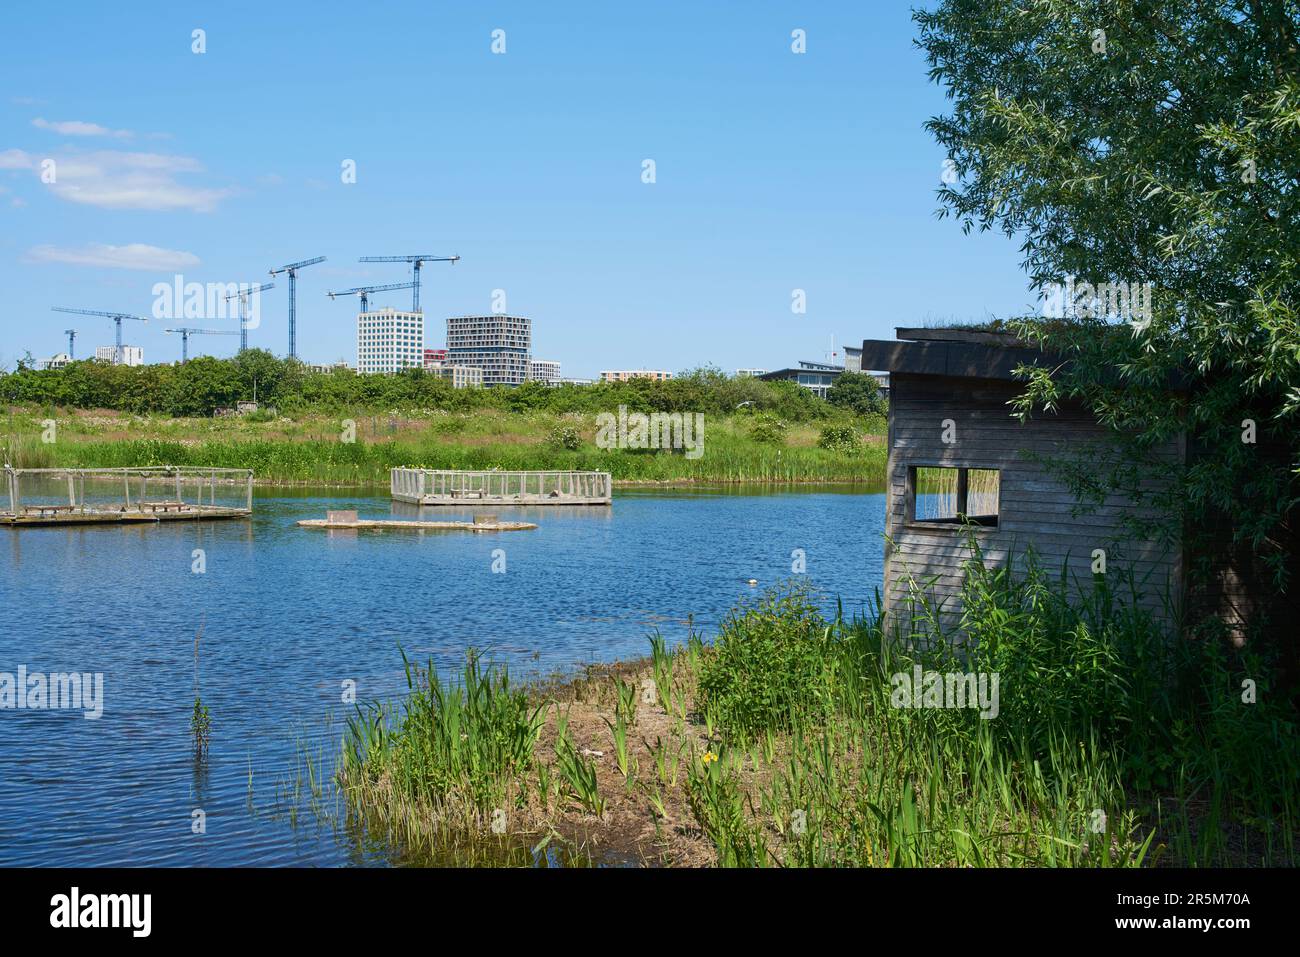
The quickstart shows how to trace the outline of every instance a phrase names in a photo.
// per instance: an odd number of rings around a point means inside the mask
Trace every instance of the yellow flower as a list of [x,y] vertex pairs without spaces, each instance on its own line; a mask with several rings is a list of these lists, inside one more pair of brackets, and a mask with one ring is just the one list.
[[718,760],[717,756],[712,751],[708,751],[703,756],[702,760],[705,765]]

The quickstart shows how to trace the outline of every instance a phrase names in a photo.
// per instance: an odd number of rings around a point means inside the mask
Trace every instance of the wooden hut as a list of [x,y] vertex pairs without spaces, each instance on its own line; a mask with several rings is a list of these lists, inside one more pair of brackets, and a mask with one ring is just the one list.
[[[1218,618],[1242,641],[1255,614],[1276,598],[1247,549],[1229,547],[1226,525],[1215,548],[1187,555],[1185,528],[1171,528],[1156,500],[1189,461],[1188,443],[1181,434],[1145,455],[1137,497],[1109,490],[1081,503],[1067,470],[1094,468],[1099,487],[1120,451],[1115,433],[1082,407],[1066,405],[1051,413],[1038,410],[1026,421],[1017,420],[1009,403],[1023,392],[1025,384],[1012,373],[1019,364],[1054,364],[1011,335],[965,329],[897,329],[897,341],[864,341],[861,368],[889,371],[891,386],[888,432],[885,611],[902,623],[918,597],[926,600],[949,628],[959,624],[964,563],[971,558],[970,539],[974,539],[988,564],[1020,563],[1031,546],[1048,570],[1064,570],[1074,588],[1090,587],[1101,557],[1111,582],[1122,581],[1125,595],[1177,627],[1189,621],[1188,610]],[[1272,609],[1272,630],[1289,627],[1299,609],[1293,596],[1286,609]],[[1187,568],[1198,559],[1197,589],[1189,594]],[[1300,573],[1291,594],[1300,590]]]

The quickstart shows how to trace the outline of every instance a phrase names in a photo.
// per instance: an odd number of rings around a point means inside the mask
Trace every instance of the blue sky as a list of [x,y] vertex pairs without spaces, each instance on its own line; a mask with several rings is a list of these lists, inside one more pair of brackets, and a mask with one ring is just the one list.
[[[8,367],[28,349],[39,359],[66,348],[63,328],[78,328],[78,356],[113,341],[110,320],[53,314],[52,304],[150,315],[156,282],[262,282],[271,267],[324,254],[329,260],[299,274],[298,352],[306,361],[355,360],[355,300],[328,300],[325,290],[408,279],[407,266],[357,263],[360,255],[459,254],[460,263],[426,265],[421,293],[430,346],[441,345],[446,315],[490,312],[494,289],[505,290],[507,311],[534,319],[534,356],[561,360],[565,376],[592,376],[605,368],[776,367],[826,358],[832,344],[892,335],[892,326],[1018,313],[1033,303],[1014,243],[999,235],[971,235],[934,216],[943,155],[921,127],[946,101],[928,81],[904,2],[419,3],[23,4],[7,9],[0,75],[0,362]],[[287,352],[287,283],[265,294],[250,344]],[[146,362],[179,358],[179,339],[162,331],[177,322],[153,321],[126,329],[126,342],[144,346]],[[235,337],[196,337],[190,354],[231,355]],[[408,292],[375,296],[376,304],[409,305]],[[791,52],[794,29],[806,30],[806,54]],[[806,290],[807,313],[790,309],[795,289]],[[505,54],[492,53],[492,32],[505,30]],[[205,30],[206,53],[192,52],[195,29]],[[346,159],[356,163],[356,183],[341,182]],[[41,182],[45,159],[54,159],[55,183]],[[641,181],[645,159],[655,161],[655,183]],[[187,323],[229,329],[230,320]]]

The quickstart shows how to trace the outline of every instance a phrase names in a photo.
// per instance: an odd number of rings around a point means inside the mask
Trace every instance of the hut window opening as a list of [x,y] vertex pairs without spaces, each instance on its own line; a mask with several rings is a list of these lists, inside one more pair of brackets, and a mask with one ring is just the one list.
[[917,467],[909,468],[909,520],[914,522],[958,525],[966,523],[990,527],[997,527],[999,514],[1000,473],[997,469],[932,467]]

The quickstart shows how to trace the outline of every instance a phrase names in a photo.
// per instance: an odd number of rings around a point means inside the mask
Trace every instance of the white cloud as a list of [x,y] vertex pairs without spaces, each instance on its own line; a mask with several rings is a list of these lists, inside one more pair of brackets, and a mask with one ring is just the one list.
[[148,271],[175,271],[198,266],[201,260],[192,253],[167,249],[144,244],[137,243],[120,246],[94,244],[73,248],[39,245],[28,251],[24,258],[28,262],[53,262],[77,265]]
[[234,189],[197,187],[177,181],[179,175],[203,171],[203,166],[194,158],[164,154],[110,151],[99,151],[56,158],[58,179],[49,188],[58,196],[69,201],[110,209],[140,209],[165,211],[186,209],[197,212],[211,212],[220,201],[234,194]]
[[10,149],[0,152],[0,170],[29,169],[34,167],[35,161],[28,153],[18,149]]
[[134,134],[128,130],[113,130],[97,124],[78,120],[66,121],[49,121],[39,117],[32,120],[32,126],[67,136],[107,136],[117,138],[130,138]]

